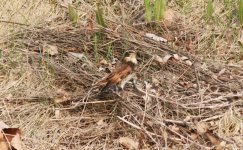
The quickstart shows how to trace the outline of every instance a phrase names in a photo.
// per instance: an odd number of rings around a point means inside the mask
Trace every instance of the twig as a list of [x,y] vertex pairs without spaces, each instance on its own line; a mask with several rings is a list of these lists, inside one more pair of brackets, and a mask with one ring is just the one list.
[[200,105],[206,103],[215,102],[216,101],[220,101],[224,99],[235,97],[242,97],[243,96],[243,92],[239,93],[236,94],[230,93],[224,96],[220,96],[216,98],[211,99],[202,101],[197,103],[191,103],[187,105]]
[[90,104],[94,104],[107,103],[115,102],[117,100],[107,100],[103,101],[97,101],[83,102],[79,102],[75,104],[76,105],[68,108],[62,108],[65,109],[75,109],[77,107],[84,105]]
[[0,22],[12,24],[14,24],[26,26],[30,26],[31,25],[27,24],[16,22],[3,20],[0,20]]
[[167,119],[163,119],[164,122],[177,124],[183,126],[189,126],[190,123],[183,121],[175,120]]
[[158,144],[156,140],[154,140],[154,139],[150,134],[152,133],[148,131],[147,130],[136,125],[128,121],[121,117],[117,116],[117,118],[128,124],[133,127],[139,130],[141,130],[145,132],[150,138],[154,143]]
[[141,89],[139,87],[138,88],[136,84],[134,84],[135,89],[140,93],[144,95],[148,94],[147,95],[157,99],[159,99],[165,102],[177,105],[183,107],[181,108],[186,108],[181,104],[176,102],[170,101],[172,100],[168,100],[162,99],[162,98],[152,94],[147,93]]
[[[242,102],[242,100],[238,100],[230,103],[228,102],[212,105],[213,104],[210,104],[206,106],[191,107],[185,106],[184,107],[191,110],[196,109],[203,109],[201,108],[206,109],[218,109],[229,106],[234,105],[239,102]],[[243,104],[239,104],[240,106],[243,105]]]
[[124,122],[137,129],[141,130],[142,128],[128,121],[122,117],[118,116],[117,117],[117,118]]
[[[204,147],[205,149],[205,146],[195,142],[190,139],[189,138],[182,135],[178,133],[166,126],[164,122],[162,121],[164,120],[158,120],[148,114],[145,114],[145,117],[150,119],[154,121],[155,123],[160,125],[164,127],[168,130],[181,138],[182,138],[195,144],[201,147]],[[126,108],[129,108],[127,109],[134,113],[141,117],[142,117],[143,113],[139,113],[139,112],[134,110],[127,105],[125,103],[123,98],[121,97],[123,100],[124,101],[119,101],[124,105],[122,106],[126,106]]]
[[203,101],[203,98],[202,97],[200,84],[198,75],[198,71],[196,69],[195,63],[193,63],[193,67],[195,75],[198,88],[198,91],[201,102]]
[[217,119],[223,117],[225,115],[219,115],[215,116],[201,120],[203,122],[205,122]]

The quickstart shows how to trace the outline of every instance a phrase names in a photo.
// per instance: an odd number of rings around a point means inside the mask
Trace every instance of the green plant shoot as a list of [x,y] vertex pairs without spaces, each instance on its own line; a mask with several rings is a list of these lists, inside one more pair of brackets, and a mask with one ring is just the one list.
[[68,14],[70,18],[70,19],[74,25],[76,25],[78,20],[78,16],[77,12],[74,8],[73,6],[69,5],[68,6]]
[[104,22],[103,15],[102,11],[98,5],[97,4],[96,17],[97,23],[103,27],[106,27],[105,20]]
[[208,0],[207,6],[206,9],[206,19],[208,20],[212,18],[214,10],[213,8],[213,4],[212,0]]
[[166,5],[166,0],[155,0],[154,9],[154,16],[156,21],[161,21],[163,19]]
[[240,22],[242,26],[243,24],[243,0],[240,0],[239,3],[238,14],[239,20]]
[[149,0],[144,0],[145,9],[145,13],[146,21],[150,22],[151,20],[152,22],[152,10],[151,1]]

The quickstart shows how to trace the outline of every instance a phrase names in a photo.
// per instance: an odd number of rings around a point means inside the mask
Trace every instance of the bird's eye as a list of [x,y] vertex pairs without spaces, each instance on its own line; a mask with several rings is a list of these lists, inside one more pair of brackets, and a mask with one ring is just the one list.
[[134,51],[130,50],[128,51],[126,51],[124,55],[125,57],[129,57],[130,55],[136,53]]
[[127,52],[125,53],[125,57],[127,57],[131,54],[128,52]]

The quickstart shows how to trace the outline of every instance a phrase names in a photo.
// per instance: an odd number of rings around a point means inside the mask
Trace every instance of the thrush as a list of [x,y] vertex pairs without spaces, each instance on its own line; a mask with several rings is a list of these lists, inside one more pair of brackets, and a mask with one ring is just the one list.
[[[102,80],[98,82],[99,85],[104,84],[106,85],[101,89],[101,92],[107,91],[110,87],[115,87],[113,86],[121,85],[121,84],[124,79],[125,81],[127,77],[133,73],[137,64],[136,51],[132,50],[127,50],[129,51],[126,51],[124,56],[122,60],[120,65],[112,72],[106,77]],[[124,84],[123,86],[119,86],[123,89]]]

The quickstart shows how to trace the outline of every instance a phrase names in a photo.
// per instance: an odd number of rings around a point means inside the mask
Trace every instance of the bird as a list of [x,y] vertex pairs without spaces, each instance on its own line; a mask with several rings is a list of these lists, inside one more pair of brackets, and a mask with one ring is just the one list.
[[105,84],[105,85],[101,90],[101,92],[105,92],[106,91],[110,88],[114,86],[116,86],[120,84],[120,88],[122,88],[122,90],[125,83],[122,84],[124,85],[121,85],[123,80],[126,80],[127,77],[133,73],[136,67],[138,62],[137,61],[137,54],[135,50],[129,50],[127,51],[126,51],[124,56],[122,60],[120,65],[118,67],[117,66],[113,72],[112,72],[106,77],[97,83],[100,85],[101,84]]

